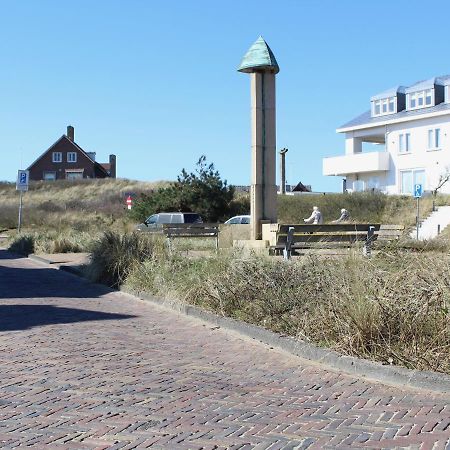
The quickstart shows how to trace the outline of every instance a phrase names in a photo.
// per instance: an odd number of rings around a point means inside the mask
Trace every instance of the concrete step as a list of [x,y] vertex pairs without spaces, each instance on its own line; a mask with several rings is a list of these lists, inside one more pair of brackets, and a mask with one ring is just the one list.
[[[419,240],[428,240],[437,237],[439,233],[443,231],[450,223],[450,206],[440,206],[437,210],[433,212],[424,220],[420,223],[419,230]],[[417,238],[416,229],[411,231],[410,236],[411,238],[416,239]]]

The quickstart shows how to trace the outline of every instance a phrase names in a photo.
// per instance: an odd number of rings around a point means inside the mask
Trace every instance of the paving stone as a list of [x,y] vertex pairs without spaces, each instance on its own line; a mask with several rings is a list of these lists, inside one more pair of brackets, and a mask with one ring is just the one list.
[[271,349],[223,330],[131,298],[31,261],[0,251],[0,447],[7,449],[21,447],[53,449],[131,449],[135,448],[176,449],[282,449],[391,448],[450,449],[450,399],[424,391],[396,388],[345,375]]

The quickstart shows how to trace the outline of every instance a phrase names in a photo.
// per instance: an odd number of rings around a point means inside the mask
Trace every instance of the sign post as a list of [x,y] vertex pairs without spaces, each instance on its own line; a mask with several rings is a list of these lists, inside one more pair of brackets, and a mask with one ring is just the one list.
[[126,200],[127,208],[128,210],[132,209],[132,199],[130,195],[129,194]]
[[18,174],[16,184],[16,188],[20,193],[19,207],[18,224],[18,233],[20,233],[21,229],[22,219],[23,197],[23,192],[28,190],[29,180],[29,171],[27,170],[18,170]]
[[423,185],[421,184],[415,184],[414,187],[414,197],[416,198],[417,202],[416,224],[416,237],[417,241],[419,238],[419,226],[420,214],[419,216],[420,210],[420,206],[419,205],[420,199],[423,193]]

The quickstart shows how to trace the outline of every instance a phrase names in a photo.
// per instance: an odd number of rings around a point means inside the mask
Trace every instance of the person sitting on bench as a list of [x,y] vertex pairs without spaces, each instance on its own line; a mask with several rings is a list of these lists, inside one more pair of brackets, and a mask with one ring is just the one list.
[[340,212],[342,212],[341,213],[340,217],[336,220],[332,221],[332,223],[338,223],[347,221],[350,219],[350,215],[348,211],[346,209],[342,208]]
[[322,224],[323,222],[323,220],[322,215],[317,206],[314,206],[313,209],[311,216],[307,219],[303,219],[305,223],[310,224]]

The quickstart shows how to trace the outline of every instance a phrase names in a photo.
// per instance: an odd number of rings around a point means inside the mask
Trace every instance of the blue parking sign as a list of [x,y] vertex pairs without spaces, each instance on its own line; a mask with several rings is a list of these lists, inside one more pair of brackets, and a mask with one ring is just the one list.
[[422,196],[423,192],[423,185],[421,184],[415,184],[414,187],[414,197],[416,198],[420,198]]
[[16,190],[22,191],[26,191],[28,190],[29,178],[29,171],[27,170],[19,170],[18,173],[16,185]]

